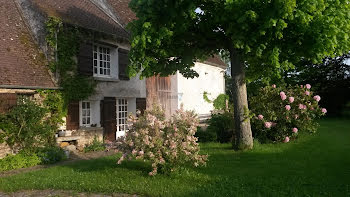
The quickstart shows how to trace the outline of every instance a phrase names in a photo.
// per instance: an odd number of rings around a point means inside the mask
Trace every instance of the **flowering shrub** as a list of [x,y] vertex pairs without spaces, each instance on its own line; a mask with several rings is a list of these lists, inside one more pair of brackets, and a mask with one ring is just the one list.
[[258,94],[250,99],[250,107],[253,115],[252,122],[252,128],[255,138],[258,138],[261,142],[274,141],[279,141],[288,142],[297,136],[299,131],[312,132],[316,132],[318,125],[315,119],[326,114],[327,112],[326,108],[321,108],[318,103],[321,99],[321,97],[317,95],[314,96],[309,83],[305,85],[285,88],[286,87],[277,87],[273,85],[269,87],[262,88]]
[[126,135],[118,140],[115,147],[124,154],[122,156],[117,163],[120,164],[123,160],[135,158],[138,159],[149,160],[152,164],[152,170],[149,175],[155,175],[159,171],[165,173],[173,172],[178,167],[185,164],[190,164],[196,167],[200,165],[206,165],[207,155],[199,155],[199,147],[195,135],[199,121],[193,112],[185,111],[182,109],[178,110],[171,120],[165,120],[165,115],[161,108],[156,106],[151,110],[146,110],[143,116],[137,118],[133,115],[129,116],[129,130]]

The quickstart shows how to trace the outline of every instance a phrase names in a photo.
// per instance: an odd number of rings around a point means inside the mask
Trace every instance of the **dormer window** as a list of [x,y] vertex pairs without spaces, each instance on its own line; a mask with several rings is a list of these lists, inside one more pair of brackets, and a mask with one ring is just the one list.
[[111,49],[108,47],[103,46],[94,44],[96,45],[93,46],[93,68],[94,76],[110,76],[111,74]]

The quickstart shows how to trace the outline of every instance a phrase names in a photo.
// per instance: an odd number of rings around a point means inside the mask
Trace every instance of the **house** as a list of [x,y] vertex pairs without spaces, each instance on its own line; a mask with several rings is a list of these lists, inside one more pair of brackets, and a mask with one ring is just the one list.
[[[0,81],[0,113],[6,113],[12,106],[16,105],[18,98],[25,97],[34,97],[39,96],[35,93],[37,89],[58,89],[58,87],[49,71],[48,71],[46,58],[42,51],[37,46],[35,42],[31,37],[31,33],[21,15],[21,13],[16,2],[11,0],[12,1],[1,1],[0,10]],[[4,157],[7,153],[11,153],[13,151],[5,144],[0,144],[0,158]]]
[[[133,78],[129,79],[125,73],[128,62],[128,52],[130,48],[129,40],[130,34],[126,29],[126,25],[137,17],[128,7],[129,0],[83,0],[79,1],[65,0],[11,0],[2,3],[1,17],[9,19],[0,27],[1,43],[0,50],[5,53],[0,56],[0,91],[16,92],[22,90],[35,92],[36,89],[60,89],[57,84],[63,77],[56,73],[50,73],[46,66],[49,61],[57,61],[55,48],[49,47],[46,41],[47,30],[45,24],[49,17],[59,18],[65,25],[75,26],[88,31],[93,35],[93,39],[80,43],[78,53],[76,57],[78,73],[93,79],[96,83],[95,92],[83,100],[71,101],[68,106],[68,112],[65,123],[60,129],[73,131],[71,136],[58,137],[58,142],[75,142],[81,147],[91,142],[94,137],[113,141],[117,138],[124,135],[127,130],[127,116],[131,113],[136,114],[137,110],[144,110],[155,102],[160,102],[164,108],[168,118],[182,103],[185,109],[194,110],[201,115],[208,115],[213,108],[211,104],[205,102],[203,98],[203,92],[209,92],[213,99],[224,91],[224,76],[225,64],[217,57],[210,58],[206,61],[196,63],[194,69],[200,74],[199,78],[187,79],[178,73],[168,77],[160,77],[156,76],[146,79]],[[6,102],[10,102],[9,96],[1,95]],[[7,25],[11,27],[13,32],[8,32]],[[22,42],[30,40],[30,45]],[[36,51],[35,55],[32,51]]]

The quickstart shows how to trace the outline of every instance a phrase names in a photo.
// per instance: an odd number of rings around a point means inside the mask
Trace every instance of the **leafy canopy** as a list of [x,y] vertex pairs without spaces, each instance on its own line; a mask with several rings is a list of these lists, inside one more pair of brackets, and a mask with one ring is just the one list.
[[166,75],[173,74],[178,70],[187,77],[193,77],[197,75],[191,68],[196,60],[202,60],[211,55],[218,53],[220,49],[228,50],[239,54],[246,63],[248,75],[252,79],[260,77],[278,76],[284,71],[292,68],[302,60],[307,60],[315,63],[320,62],[325,56],[334,57],[350,51],[350,5],[348,0],[132,0],[129,5],[139,19],[132,22],[129,26],[132,32],[132,47],[130,56],[131,62],[129,74],[135,76],[138,71],[142,71],[142,76],[148,77],[157,74]]

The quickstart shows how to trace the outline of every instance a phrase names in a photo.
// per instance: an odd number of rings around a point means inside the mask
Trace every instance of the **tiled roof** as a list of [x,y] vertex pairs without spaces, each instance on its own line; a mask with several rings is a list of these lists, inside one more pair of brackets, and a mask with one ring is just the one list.
[[219,56],[217,55],[212,56],[214,57],[210,57],[205,61],[203,62],[206,63],[207,63],[214,66],[220,67],[224,69],[228,68],[227,67],[227,64],[223,62]]
[[31,0],[34,6],[40,11],[48,16],[52,16],[57,17],[63,20],[64,22],[75,25],[85,28],[97,31],[120,36],[125,38],[129,37],[127,31],[116,21],[111,17],[106,14],[103,10],[104,9],[97,6],[98,3],[94,3],[90,0]]
[[27,27],[23,21],[20,13],[14,1],[12,0],[7,0],[5,1],[1,1],[0,12],[0,86],[17,86],[26,87],[31,86],[47,88],[54,88],[55,86],[48,71],[46,59],[41,55],[37,46],[35,45]]
[[108,0],[108,3],[115,9],[116,13],[120,18],[123,23],[123,24],[127,24],[132,21],[136,19],[137,19],[136,15],[128,6],[130,2],[130,0]]

